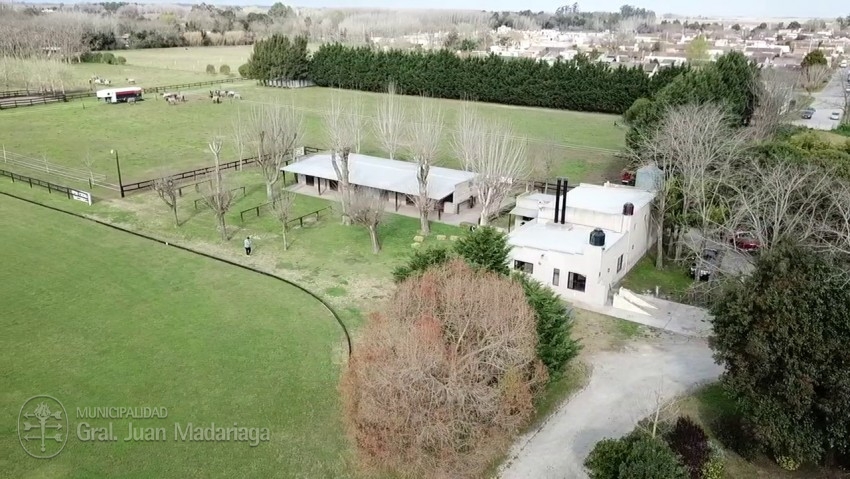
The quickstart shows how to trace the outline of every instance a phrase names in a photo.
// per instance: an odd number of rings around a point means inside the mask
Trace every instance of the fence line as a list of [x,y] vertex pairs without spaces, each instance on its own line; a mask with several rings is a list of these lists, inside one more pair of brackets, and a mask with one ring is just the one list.
[[59,165],[51,163],[45,158],[40,160],[35,158],[8,151],[3,145],[0,160],[3,164],[15,166],[53,175],[64,178],[88,184],[90,188],[98,186],[117,191],[119,190],[118,186],[105,182],[106,175],[98,173],[92,173],[87,170]]
[[56,184],[35,178],[0,169],[0,176],[10,177],[13,183],[17,181],[29,184],[30,187],[38,186],[47,189],[49,193],[58,192],[66,195],[68,199],[72,199],[86,202],[91,205],[93,199],[91,193]]
[[[0,110],[21,107],[32,106],[62,102],[66,102],[77,99],[95,97],[97,91],[90,91],[63,93],[35,93],[28,90],[13,90],[9,91],[0,91]],[[240,77],[206,81],[160,86],[147,88],[143,88],[143,92],[156,93],[169,90],[204,86],[217,85],[241,81],[245,81],[245,79]],[[34,98],[14,98],[23,95],[31,96]]]
[[299,223],[299,227],[303,227],[305,218],[310,217],[314,215],[316,216],[316,221],[318,221],[321,213],[325,211],[329,211],[334,208],[331,206],[327,206],[320,209],[306,214],[296,218],[287,221],[285,225],[298,221]]
[[[205,176],[215,171],[215,166],[208,166],[170,175],[177,181],[191,179]],[[138,182],[123,184],[122,188],[125,193],[149,189],[153,187],[155,179],[149,179]],[[257,162],[257,157],[250,157],[221,164],[219,168],[223,171],[253,164]],[[320,151],[318,148],[306,146],[303,149],[304,154],[316,153]]]

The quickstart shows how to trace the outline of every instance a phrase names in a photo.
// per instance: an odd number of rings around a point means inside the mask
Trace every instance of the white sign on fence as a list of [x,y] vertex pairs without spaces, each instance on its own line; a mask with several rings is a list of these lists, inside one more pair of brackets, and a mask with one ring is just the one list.
[[92,195],[89,193],[84,191],[74,190],[72,188],[71,192],[72,198],[75,200],[86,202],[88,205],[92,205]]

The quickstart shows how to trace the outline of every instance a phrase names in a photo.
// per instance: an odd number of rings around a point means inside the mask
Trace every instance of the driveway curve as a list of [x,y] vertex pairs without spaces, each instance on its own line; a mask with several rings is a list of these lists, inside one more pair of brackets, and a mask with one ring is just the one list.
[[599,352],[588,359],[593,368],[590,380],[586,387],[568,400],[536,430],[529,433],[516,442],[500,472],[501,479],[573,479],[588,478],[582,463],[597,441],[607,437],[620,437],[631,431],[640,419],[650,414],[659,396],[669,399],[685,393],[697,386],[718,379],[723,369],[713,362],[711,351],[704,340],[680,337],[667,334],[649,344],[632,345],[620,352]]

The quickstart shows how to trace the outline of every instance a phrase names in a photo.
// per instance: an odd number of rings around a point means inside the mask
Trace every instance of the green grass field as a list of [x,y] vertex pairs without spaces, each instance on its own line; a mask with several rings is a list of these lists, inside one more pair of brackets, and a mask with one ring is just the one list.
[[[343,334],[333,318],[312,297],[277,281],[0,195],[0,213],[5,220],[0,236],[6,259],[0,275],[0,295],[3,299],[0,361],[3,365],[2,411],[7,411],[0,420],[0,465],[5,477],[69,478],[74,477],[346,477],[346,447],[339,421],[336,387],[339,363],[345,355]],[[22,451],[16,431],[17,413],[26,399],[37,394],[49,394],[64,402],[72,433],[62,453],[49,461],[30,458]],[[76,408],[106,406],[167,407],[168,418],[139,420],[136,425],[167,427],[167,442],[123,442],[129,420],[113,420],[118,442],[80,442],[76,437]],[[272,440],[252,448],[244,443],[195,443],[174,441],[174,422],[269,427]],[[104,427],[110,420],[94,419],[90,424]]]
[[[114,177],[115,169],[109,150],[118,149],[122,160],[122,172],[126,181],[147,179],[163,170],[175,172],[209,164],[211,160],[206,144],[213,135],[224,136],[226,160],[237,158],[232,124],[241,114],[246,115],[256,103],[294,104],[304,117],[306,146],[324,147],[327,143],[322,115],[334,97],[344,105],[361,103],[363,112],[361,153],[383,155],[374,134],[373,120],[380,94],[318,88],[291,90],[258,87],[249,82],[238,84],[225,84],[225,88],[238,90],[246,100],[212,104],[207,97],[209,87],[186,91],[189,102],[172,107],[152,93],[137,105],[99,103],[92,99],[80,100],[62,104],[6,110],[0,116],[0,144],[11,151],[33,157],[46,156],[50,162],[82,168],[82,159],[88,152],[99,160],[94,169]],[[475,107],[484,117],[510,122],[517,136],[529,139],[528,148],[530,153],[541,150],[545,142],[553,144],[551,176],[564,175],[575,181],[602,181],[616,176],[621,166],[620,161],[614,158],[614,152],[623,145],[623,129],[614,125],[615,117],[607,115],[476,103]],[[441,161],[445,166],[458,167],[458,162],[450,147],[460,101],[433,99],[444,111],[445,130]],[[416,107],[417,97],[402,97],[403,104],[410,112]],[[39,141],[32,141],[36,131]]]

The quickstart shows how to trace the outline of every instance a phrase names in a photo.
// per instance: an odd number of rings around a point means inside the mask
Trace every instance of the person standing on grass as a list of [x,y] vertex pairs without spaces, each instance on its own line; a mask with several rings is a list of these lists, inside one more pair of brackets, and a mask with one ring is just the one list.
[[252,241],[249,235],[244,241],[244,246],[246,254],[246,255],[250,256],[252,251]]

